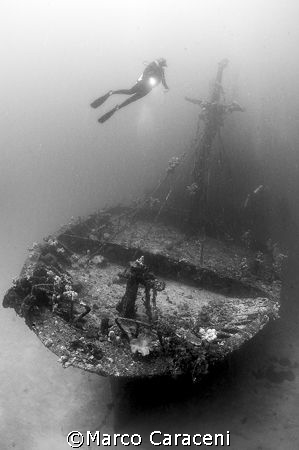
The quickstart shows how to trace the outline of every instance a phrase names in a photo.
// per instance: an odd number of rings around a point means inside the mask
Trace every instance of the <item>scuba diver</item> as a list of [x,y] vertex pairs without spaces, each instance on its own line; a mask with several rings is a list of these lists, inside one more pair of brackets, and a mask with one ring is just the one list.
[[113,91],[111,90],[107,93],[90,104],[91,108],[96,108],[103,104],[111,95],[118,94],[123,94],[131,96],[122,103],[116,106],[101,117],[97,120],[101,123],[103,123],[107,120],[118,110],[138,100],[146,95],[156,86],[161,83],[167,91],[169,90],[165,78],[164,69],[167,65],[165,58],[160,58],[147,65],[141,76],[139,77],[137,81],[131,89],[122,89]]

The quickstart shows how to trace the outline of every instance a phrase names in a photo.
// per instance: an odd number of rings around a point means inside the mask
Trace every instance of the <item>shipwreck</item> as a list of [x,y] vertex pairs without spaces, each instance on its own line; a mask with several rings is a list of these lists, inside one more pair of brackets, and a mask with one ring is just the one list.
[[237,102],[226,104],[223,100],[222,76],[228,62],[224,59],[219,64],[209,101],[185,98],[200,107],[198,129],[189,150],[178,156],[173,157],[157,185],[150,194],[131,205],[119,205],[98,211],[86,218],[73,221],[31,248],[20,274],[4,297],[3,306],[13,308],[48,349],[55,353],[64,367],[72,366],[101,375],[115,377],[152,377],[158,375],[171,375],[190,374],[196,380],[258,333],[270,321],[278,317],[281,285],[279,261],[273,257],[273,252],[258,250],[253,244],[249,230],[243,233],[243,239],[235,239],[227,224],[229,219],[221,217],[226,213],[214,202],[212,190],[215,160],[218,170],[223,170],[224,147],[214,145],[227,116],[236,111],[245,112]]

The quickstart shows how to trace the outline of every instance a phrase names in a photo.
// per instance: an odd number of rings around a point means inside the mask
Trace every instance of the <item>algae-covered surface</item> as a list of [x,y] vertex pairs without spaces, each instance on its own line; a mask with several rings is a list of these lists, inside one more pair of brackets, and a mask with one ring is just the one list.
[[[13,307],[46,346],[58,356],[65,367],[71,365],[97,374],[118,377],[150,377],[155,375],[191,373],[195,380],[208,371],[209,366],[224,358],[250,339],[272,319],[278,318],[280,283],[267,256],[257,258],[254,253],[232,243],[200,236],[188,236],[173,226],[134,217],[127,213],[100,212],[63,228],[57,234],[46,239],[44,243],[34,245],[19,277],[4,298],[4,306]],[[150,308],[146,305],[146,291],[141,282],[138,287],[133,318],[124,315],[117,306],[125,295],[129,264],[142,259],[162,288],[153,290]]]

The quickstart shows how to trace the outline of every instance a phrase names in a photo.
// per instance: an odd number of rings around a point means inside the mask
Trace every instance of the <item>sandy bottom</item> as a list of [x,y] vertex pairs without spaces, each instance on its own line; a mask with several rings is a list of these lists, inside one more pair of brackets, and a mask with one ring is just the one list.
[[[199,385],[195,386],[181,380],[158,380],[130,383],[111,383],[109,379],[86,373],[71,367],[64,369],[57,362],[57,357],[44,347],[38,339],[12,311],[1,309],[0,314],[1,357],[0,372],[0,450],[16,449],[21,450],[62,450],[70,448],[66,441],[66,435],[74,429],[82,432],[99,430],[103,433],[139,433],[142,437],[142,444],[138,448],[155,448],[150,444],[149,436],[152,431],[159,430],[163,433],[230,433],[230,448],[237,450],[294,450],[298,448],[299,436],[298,416],[299,412],[299,308],[295,305],[299,290],[296,269],[293,273],[289,273],[283,295],[288,304],[286,315],[261,333],[234,356],[228,364]],[[1,280],[1,294],[10,286],[10,279]],[[82,448],[99,448],[96,443]],[[176,448],[186,448],[179,444]]]

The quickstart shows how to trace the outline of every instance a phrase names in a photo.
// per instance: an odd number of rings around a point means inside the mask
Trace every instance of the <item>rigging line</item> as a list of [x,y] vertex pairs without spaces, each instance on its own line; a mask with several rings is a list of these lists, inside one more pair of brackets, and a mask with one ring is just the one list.
[[[173,179],[171,185],[167,194],[164,201],[155,217],[153,222],[149,227],[147,231],[144,235],[143,237],[144,239],[147,238],[152,229],[154,225],[157,221],[165,207],[172,193],[177,182],[180,178],[180,175],[181,177],[183,173],[181,170],[181,173],[177,173],[176,171],[176,175]],[[186,163],[186,159],[184,158],[181,163],[184,164],[185,161]],[[177,168],[179,169],[183,166],[181,166]]]
[[217,135],[218,135],[219,142],[220,142],[223,159],[222,163],[223,162],[226,161],[227,170],[230,178],[232,182],[232,172],[228,157],[227,155],[220,130],[219,128]]

